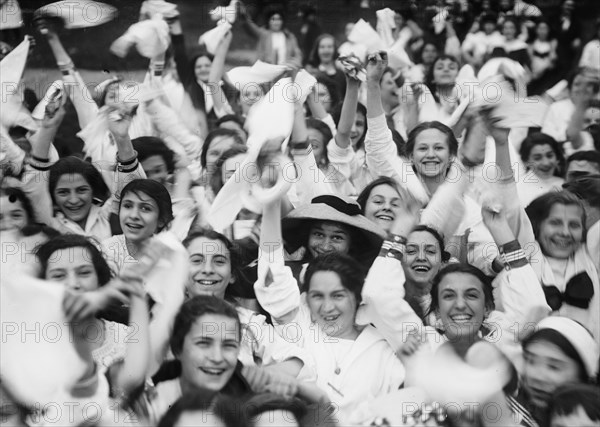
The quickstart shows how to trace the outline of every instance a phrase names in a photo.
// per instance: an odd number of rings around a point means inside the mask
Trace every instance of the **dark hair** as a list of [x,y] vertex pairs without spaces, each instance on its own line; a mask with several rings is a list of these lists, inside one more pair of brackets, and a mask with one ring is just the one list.
[[504,17],[504,21],[502,23],[502,28],[507,22],[511,22],[514,24],[516,31],[515,38],[519,36],[521,32],[521,26],[520,28],[521,23],[519,18],[515,16],[509,15],[508,15]]
[[206,411],[211,414],[215,415],[223,422],[226,427],[246,427],[247,423],[246,418],[241,410],[242,404],[230,396],[224,396],[216,392],[208,390],[196,390],[182,395],[169,409],[160,420],[157,427],[174,427],[183,413],[188,412]]
[[[423,44],[419,50],[417,57],[417,63],[422,64],[423,64],[422,55],[424,51],[426,46],[431,45],[435,47],[437,53],[439,54],[440,49],[439,48],[438,44],[432,39],[428,39],[423,42]],[[434,63],[437,58],[437,56],[434,60]]]
[[222,315],[235,320],[238,328],[238,340],[241,340],[241,323],[235,307],[226,301],[214,296],[195,296],[184,302],[175,318],[173,330],[170,340],[170,346],[172,351],[175,356],[179,356],[183,348],[184,341],[192,326],[195,321],[202,316],[208,314]]
[[234,146],[222,153],[222,154],[216,162],[214,171],[211,176],[210,181],[210,185],[213,192],[216,195],[224,185],[225,183],[222,178],[222,169],[225,161],[240,154],[243,154],[247,152],[247,147],[242,145],[234,145]]
[[333,272],[338,275],[343,286],[354,294],[358,305],[361,301],[361,293],[366,275],[364,271],[354,259],[346,255],[338,253],[321,254],[310,262],[306,271],[304,282],[304,288],[307,293],[310,289],[310,285],[313,275],[318,272],[325,271]]
[[582,240],[582,242],[585,242],[586,234],[585,226],[586,222],[586,212],[582,201],[574,194],[564,190],[560,191],[552,191],[544,194],[535,199],[526,207],[525,211],[531,223],[536,240],[539,239],[540,228],[543,221],[547,219],[553,206],[557,204],[560,204],[568,206],[573,205],[580,207],[582,214],[581,219],[584,230]]
[[200,158],[201,166],[206,169],[206,161],[208,151],[213,140],[218,137],[228,137],[232,138],[235,144],[240,145],[244,145],[243,141],[237,132],[231,129],[222,128],[218,128],[213,130],[208,134],[202,147],[202,150]]
[[422,122],[410,131],[406,144],[406,152],[408,156],[412,155],[414,149],[417,136],[423,131],[431,129],[435,129],[446,135],[446,140],[451,155],[456,156],[458,149],[458,142],[453,132],[449,127],[438,121],[428,121],[426,122]]
[[558,167],[554,175],[557,176],[563,176],[565,161],[562,148],[553,137],[544,133],[537,132],[531,134],[526,137],[521,146],[519,152],[521,158],[524,163],[528,163],[531,151],[535,146],[542,145],[549,145],[552,149],[558,161]]
[[242,266],[241,254],[239,248],[229,239],[224,235],[211,229],[205,228],[200,228],[189,233],[183,241],[182,243],[185,248],[189,248],[190,244],[195,240],[202,237],[212,240],[221,241],[230,253],[231,273],[237,283],[240,278],[240,270]]
[[598,175],[592,175],[582,176],[564,183],[563,188],[579,197],[582,200],[594,207],[600,207],[600,174]]
[[268,411],[278,410],[291,412],[298,423],[306,416],[308,409],[307,405],[301,400],[297,398],[291,399],[287,399],[279,395],[272,393],[262,393],[251,397],[246,401],[244,413],[245,417],[251,421],[260,418],[261,415]]
[[558,347],[566,356],[575,361],[578,367],[578,377],[583,382],[587,382],[587,372],[585,368],[585,365],[577,349],[571,343],[568,338],[561,333],[553,329],[545,328],[543,329],[539,329],[532,333],[523,340],[522,347],[524,350],[531,344],[535,342],[544,341],[552,344]]
[[86,249],[89,253],[97,275],[99,286],[103,286],[109,282],[112,276],[110,268],[97,246],[90,238],[81,235],[73,234],[66,234],[53,237],[48,241],[38,247],[36,251],[36,255],[41,265],[41,272],[42,278],[45,278],[46,270],[49,262],[56,251],[64,249],[75,248],[81,248]]
[[193,57],[192,61],[190,61],[190,75],[191,77],[188,84],[187,91],[190,95],[191,100],[194,107],[195,108],[204,112],[206,112],[205,96],[203,88],[198,84],[197,79],[195,73],[195,69],[197,60],[202,57],[207,57],[212,63],[214,56],[206,51],[202,51],[202,52]]
[[218,128],[222,124],[228,122],[233,122],[237,124],[243,129],[244,127],[244,120],[239,116],[235,114],[228,114],[223,116],[216,120],[215,125]]
[[329,142],[333,137],[330,127],[322,121],[314,118],[310,117],[306,119],[306,124],[307,128],[311,128],[316,130],[322,135],[324,140],[323,144],[324,166],[329,166],[329,160],[327,152],[327,146]]
[[497,26],[497,17],[494,13],[490,12],[485,12],[480,15],[479,21],[481,26],[482,26],[486,23],[492,23]]
[[340,102],[340,93],[336,84],[334,80],[329,76],[319,71],[316,76],[317,83],[324,85],[327,89],[329,93],[332,109]]
[[396,151],[398,156],[406,157],[406,142],[399,132],[395,129],[391,129],[392,137],[392,139],[395,145],[397,150]]
[[445,60],[450,60],[460,66],[460,61],[455,57],[451,55],[445,54],[441,54],[435,59],[429,68],[425,76],[425,85],[428,87],[436,102],[439,103],[439,97],[437,93],[437,85],[434,80],[434,74],[435,66],[438,61]]
[[[363,147],[366,134],[368,129],[367,116],[367,112],[366,108],[362,103],[358,102],[357,105],[356,114],[362,114],[364,118],[365,127],[364,131],[357,142],[355,146],[357,150]],[[339,122],[343,105],[343,102],[337,104],[332,110],[331,115],[337,128],[339,126]]]
[[459,273],[470,274],[479,280],[482,286],[486,310],[494,310],[495,306],[494,302],[492,282],[490,278],[483,273],[480,269],[469,264],[461,263],[454,263],[446,266],[437,273],[432,282],[431,295],[431,304],[428,314],[435,312],[439,309],[439,295],[438,297],[439,286],[444,277],[454,273]]
[[594,164],[600,174],[600,152],[593,150],[588,150],[586,151],[579,151],[574,153],[567,158],[567,170],[569,164],[573,161],[586,161]]
[[60,159],[49,168],[49,175],[48,182],[49,190],[53,203],[56,203],[54,194],[58,181],[63,175],[70,174],[80,174],[92,188],[93,197],[103,202],[107,200],[109,196],[109,190],[100,172],[91,164],[73,156],[69,156]]
[[400,189],[399,185],[396,180],[390,177],[386,176],[381,176],[376,179],[370,182],[361,192],[358,196],[356,201],[360,205],[362,214],[365,214],[366,205],[372,191],[377,187],[383,185],[387,185],[393,188],[398,194],[401,198],[403,196],[403,192]]
[[265,24],[267,29],[269,29],[269,22],[272,17],[277,14],[281,16],[282,22],[283,20],[282,31],[285,27],[286,23],[286,17],[284,12],[282,8],[274,6],[275,7],[272,7],[268,8],[265,14]]
[[416,226],[411,233],[418,232],[427,232],[431,234],[437,241],[440,247],[441,255],[441,260],[445,263],[449,261],[451,257],[451,254],[445,250],[445,244],[443,236],[436,230],[426,225],[421,224]]
[[26,225],[22,230],[21,228],[21,234],[26,237],[32,236],[38,234],[44,234],[48,239],[52,239],[62,234],[54,228],[47,226],[44,224],[35,223]]
[[13,203],[17,201],[20,201],[27,215],[27,224],[36,223],[35,214],[30,200],[27,196],[20,188],[12,187],[8,187],[0,189],[0,194],[8,197],[10,203]]
[[600,389],[597,385],[575,383],[560,385],[553,394],[550,406],[551,410],[551,415],[571,415],[579,406],[583,409],[590,420],[598,422],[600,419]]
[[332,35],[328,33],[324,33],[319,35],[313,44],[309,55],[308,64],[316,68],[320,65],[320,59],[318,53],[320,43],[323,39],[328,38],[332,38],[334,45],[334,53],[333,60],[335,61],[339,55],[338,56],[337,49],[337,42],[336,38]]
[[120,211],[123,200],[128,193],[136,193],[140,192],[145,194],[156,202],[159,210],[158,227],[157,232],[160,232],[168,226],[174,218],[172,208],[172,201],[168,190],[161,184],[153,180],[147,179],[135,179],[126,185],[121,192],[121,199],[119,205],[119,211]]
[[168,173],[173,173],[174,169],[174,153],[165,143],[162,139],[151,136],[143,136],[134,139],[131,141],[134,149],[138,155],[138,159],[141,163],[151,156],[158,156],[162,157],[166,165]]

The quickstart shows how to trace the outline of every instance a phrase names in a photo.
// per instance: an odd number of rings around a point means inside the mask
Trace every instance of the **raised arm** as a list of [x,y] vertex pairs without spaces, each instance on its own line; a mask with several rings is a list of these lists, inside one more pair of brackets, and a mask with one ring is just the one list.
[[351,144],[351,140],[350,138],[351,130],[354,124],[358,102],[358,96],[360,85],[360,81],[351,77],[346,74],[346,91],[343,103],[340,117],[335,138],[335,143],[341,148],[348,148]]
[[98,108],[93,100],[93,97],[84,81],[76,70],[72,60],[63,46],[61,41],[58,35],[53,28],[42,20],[37,22],[39,31],[45,36],[47,41],[54,56],[57,64],[63,75],[63,80],[69,96],[74,105],[77,112],[80,128],[83,129],[96,118],[98,112]]
[[225,94],[220,83],[223,75],[226,57],[232,38],[232,32],[228,31],[220,42],[211,65],[209,76],[209,86],[214,104],[214,109],[217,116],[220,117],[227,114],[233,114],[233,111],[227,102]]

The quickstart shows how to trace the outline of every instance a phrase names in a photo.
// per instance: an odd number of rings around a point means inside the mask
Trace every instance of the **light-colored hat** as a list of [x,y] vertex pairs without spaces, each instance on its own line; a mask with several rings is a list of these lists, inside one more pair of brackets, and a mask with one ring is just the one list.
[[597,344],[589,331],[579,323],[569,318],[560,316],[550,316],[545,318],[538,323],[536,332],[527,340],[535,339],[535,335],[543,330],[553,330],[561,334],[573,347],[577,352],[583,362],[586,373],[588,377],[595,377],[598,372],[598,366],[600,355],[600,351]]
[[[284,239],[289,246],[289,249],[294,250],[307,243],[308,228],[314,220],[337,222],[351,227],[361,235],[364,241],[360,249],[366,253],[377,251],[380,247],[386,235],[385,231],[362,215],[360,206],[357,202],[334,195],[323,195],[313,198],[311,203],[298,207],[288,214],[282,221],[282,230]],[[356,246],[356,241],[351,243]]]

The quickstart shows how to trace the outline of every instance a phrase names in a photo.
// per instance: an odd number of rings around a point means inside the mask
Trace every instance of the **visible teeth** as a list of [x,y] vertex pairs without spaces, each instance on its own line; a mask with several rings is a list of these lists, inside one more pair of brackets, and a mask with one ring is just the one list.
[[216,284],[219,281],[211,280],[198,280],[197,282],[202,285],[206,285],[208,286]]
[[224,369],[206,368],[200,368],[202,371],[208,374],[213,375],[220,375],[225,371]]
[[327,316],[323,318],[327,321],[333,321],[337,319],[339,317],[337,316]]
[[380,219],[388,221],[393,221],[393,218],[390,216],[384,215],[380,215],[376,217],[379,219]]
[[142,228],[142,225],[134,224],[127,224],[128,227],[131,228],[139,229]]
[[424,266],[417,266],[413,267],[414,270],[419,271],[426,272],[430,270],[428,267]]
[[451,316],[452,320],[457,321],[466,321],[471,319],[471,316],[469,315],[453,315],[455,316]]

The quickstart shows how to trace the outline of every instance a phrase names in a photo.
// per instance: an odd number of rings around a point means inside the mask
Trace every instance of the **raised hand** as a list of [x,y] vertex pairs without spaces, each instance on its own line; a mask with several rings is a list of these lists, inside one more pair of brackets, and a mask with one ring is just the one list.
[[369,55],[367,59],[366,69],[367,77],[367,82],[376,82],[378,85],[380,81],[388,64],[388,56],[386,51],[380,51]]

